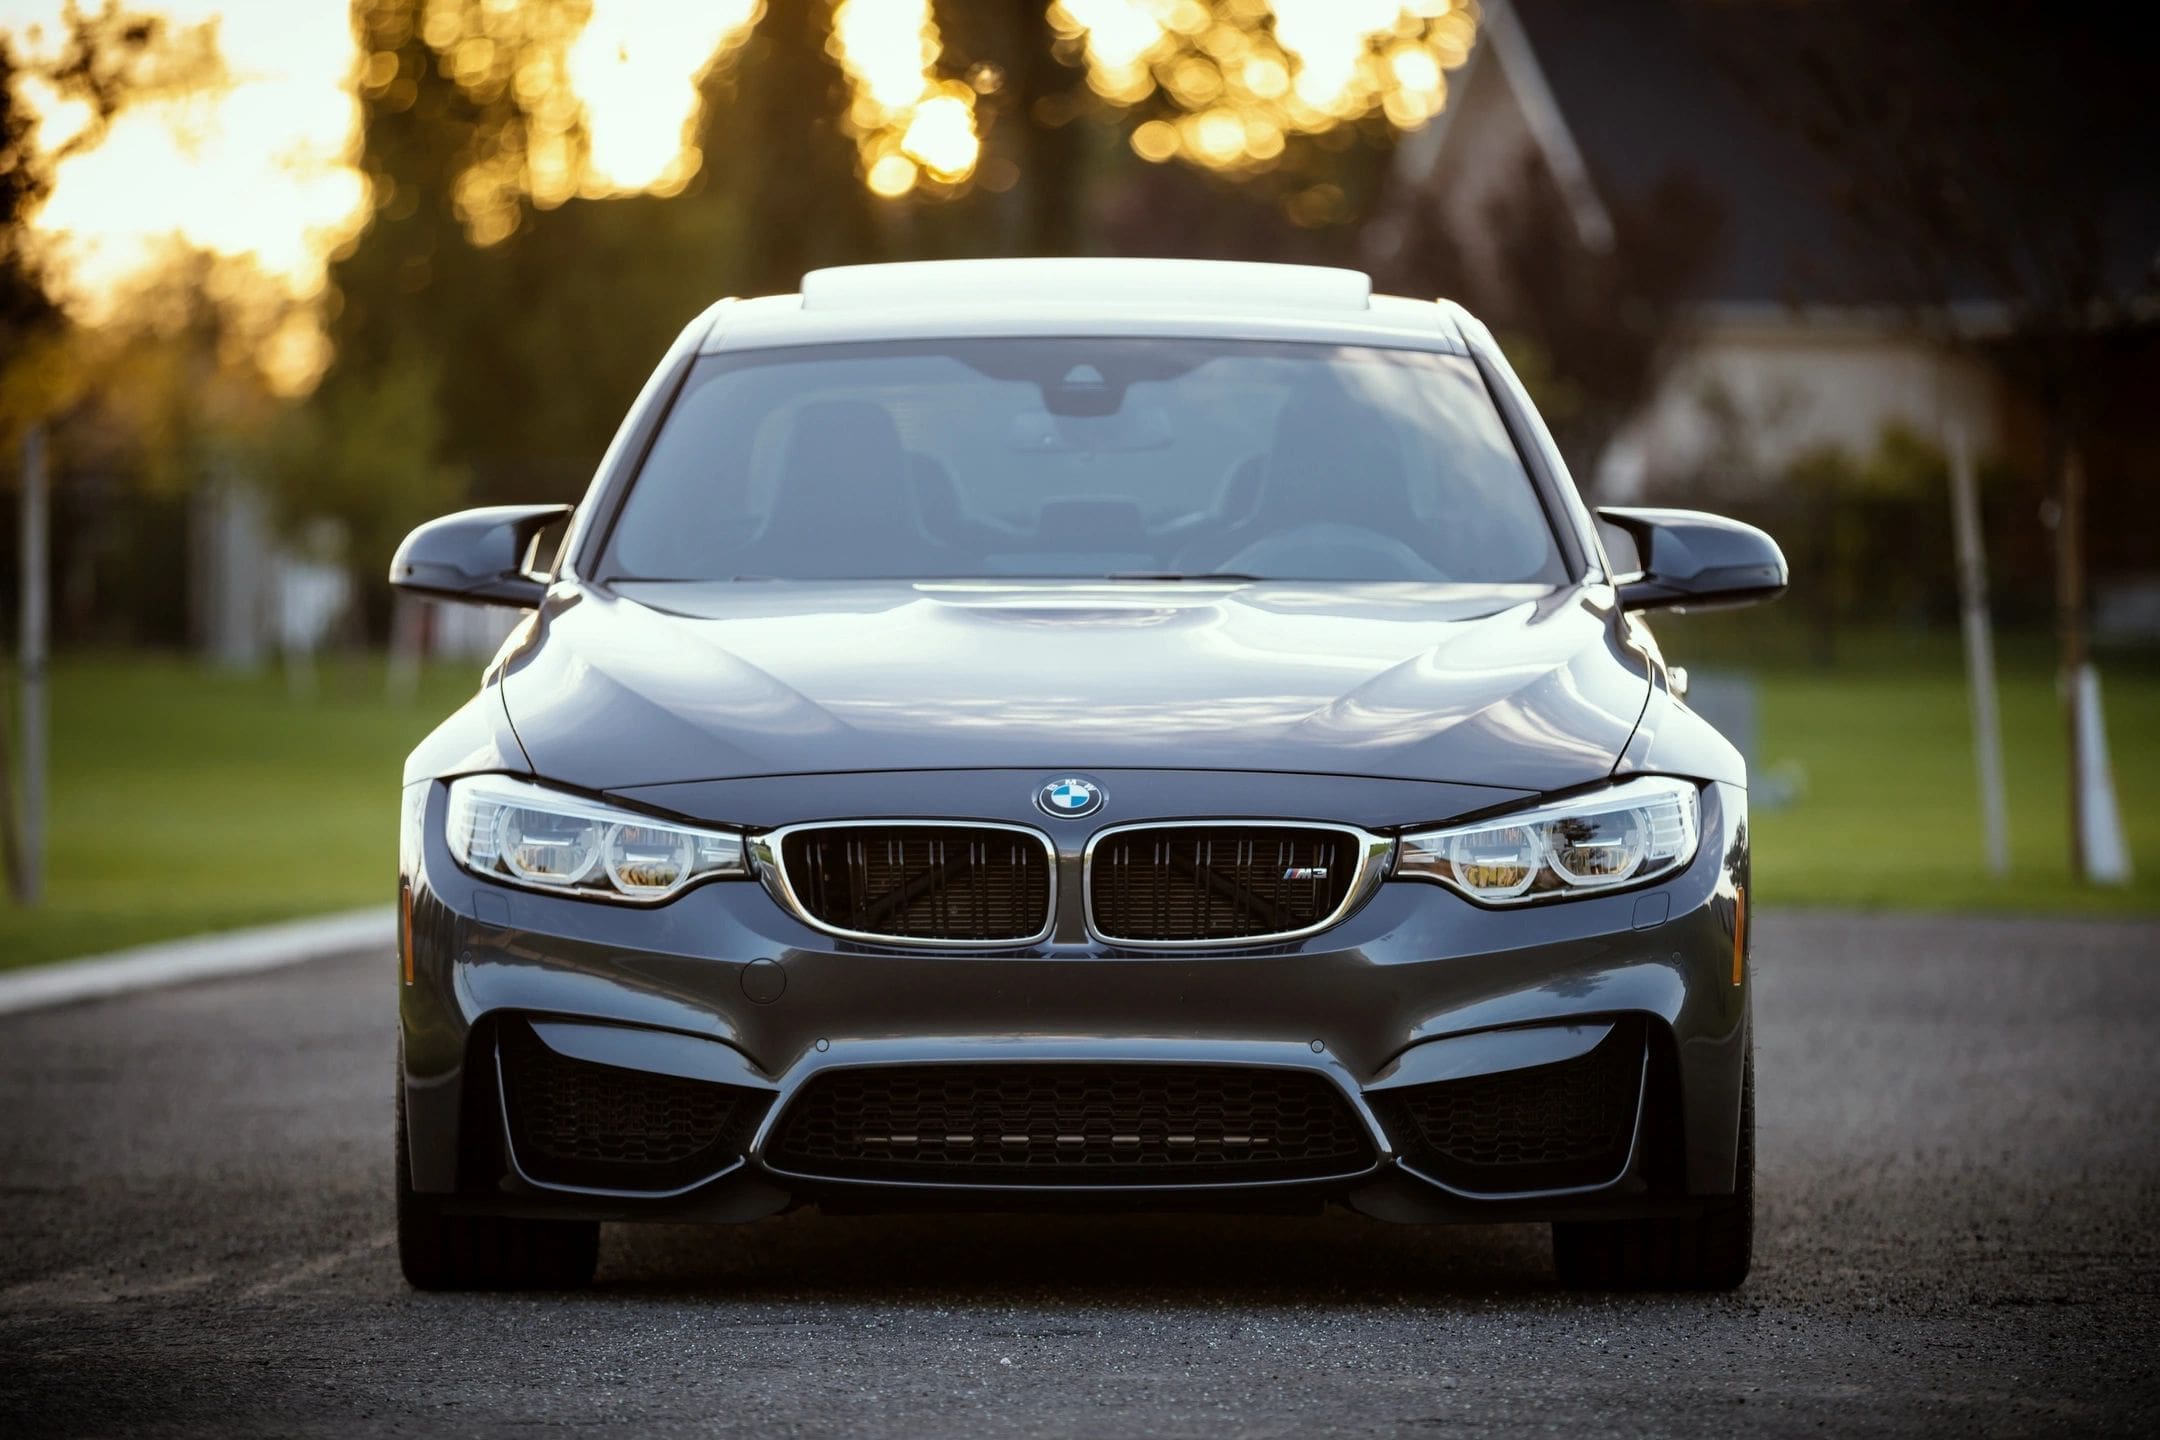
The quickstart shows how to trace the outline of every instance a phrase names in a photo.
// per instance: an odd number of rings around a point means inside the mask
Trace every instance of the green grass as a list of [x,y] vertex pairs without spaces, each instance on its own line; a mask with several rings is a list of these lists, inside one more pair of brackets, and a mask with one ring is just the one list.
[[[431,669],[412,701],[387,699],[379,663],[325,666],[313,694],[294,693],[280,676],[227,676],[175,658],[71,657],[55,667],[48,890],[39,909],[0,908],[0,968],[104,951],[138,942],[390,901],[397,785],[403,754],[474,687],[477,665]],[[1764,903],[2160,914],[2160,688],[2160,670],[2126,662],[2102,663],[2115,782],[2137,871],[2133,885],[2116,891],[2082,887],[2069,879],[2062,725],[2042,645],[2007,645],[2002,695],[2014,872],[2002,881],[1984,873],[1966,699],[1954,639],[1873,637],[1848,649],[1834,669],[1818,669],[1773,645],[1732,645],[1691,619],[1659,626],[1668,654],[1699,671],[1750,669],[1759,684],[1760,770],[1795,762],[1805,781],[1791,804],[1755,810],[1756,892]]]
[[281,676],[230,676],[171,657],[65,658],[53,670],[48,854],[44,901],[37,909],[0,908],[0,969],[92,953],[152,940],[390,901],[394,891],[396,800],[403,756],[477,684],[477,663],[432,669],[410,701],[388,700],[380,663],[325,664],[312,694],[296,693]]
[[1811,658],[1806,636],[1765,611],[1660,620],[1656,629],[1669,659],[1701,674],[1750,675],[1758,684],[1757,786],[1767,793],[1781,766],[1795,766],[1801,781],[1797,797],[1781,808],[1754,807],[1755,893],[1764,903],[2109,913],[2160,913],[2160,751],[2160,669],[2149,655],[2102,656],[2098,664],[2116,795],[2133,861],[2133,883],[2121,888],[2091,888],[2070,878],[2066,729],[2046,635],[2012,634],[2000,640],[2000,697],[2011,857],[2011,873],[2001,879],[1986,873],[1970,715],[1958,637],[1940,632],[1869,631],[1842,637],[1830,665]]
[[2125,888],[2094,889],[2071,880],[2064,721],[2050,677],[2022,670],[2004,677],[2001,702],[2012,871],[2001,879],[1986,873],[1967,701],[1959,674],[1817,676],[1779,672],[1760,676],[1760,767],[1798,761],[1803,781],[1797,798],[1779,809],[1755,809],[1755,893],[1762,902],[1916,907],[2160,912],[2160,762],[2147,740],[2160,732],[2160,683],[2145,675],[2102,680],[2117,798],[2133,859],[2133,882]]

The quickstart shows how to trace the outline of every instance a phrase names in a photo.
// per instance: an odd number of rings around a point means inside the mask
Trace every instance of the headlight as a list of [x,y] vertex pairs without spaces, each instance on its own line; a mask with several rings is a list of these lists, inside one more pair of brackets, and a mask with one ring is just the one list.
[[1643,777],[1592,793],[1468,825],[1404,835],[1394,875],[1443,883],[1480,902],[1499,905],[1568,898],[1648,881],[1683,869],[1695,855],[1699,840],[1699,788],[1691,782],[1662,777]]
[[506,777],[475,775],[450,782],[445,838],[455,858],[474,873],[532,888],[600,898],[648,902],[664,900],[706,877],[747,875],[742,836],[727,832],[689,829]]

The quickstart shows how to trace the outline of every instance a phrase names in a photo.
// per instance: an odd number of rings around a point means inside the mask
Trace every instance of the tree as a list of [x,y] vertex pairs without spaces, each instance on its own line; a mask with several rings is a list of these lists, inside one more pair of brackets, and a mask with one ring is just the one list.
[[805,268],[875,258],[879,245],[869,198],[856,174],[856,148],[838,123],[847,106],[843,78],[829,54],[831,7],[819,4],[773,4],[739,50],[710,72],[706,85],[705,168],[691,202],[730,209],[740,218],[739,246],[719,293],[752,294],[791,290]]
[[[1446,100],[1446,72],[1466,60],[1475,34],[1477,8],[1464,0],[1406,0],[1371,11],[1357,25],[1279,0],[1192,0],[1109,7],[1056,0],[920,0],[920,75],[894,57],[908,40],[889,27],[911,23],[906,0],[793,0],[728,8],[748,20],[722,32],[709,74],[703,159],[781,173],[776,199],[826,172],[830,146],[803,144],[804,132],[852,139],[855,176],[877,195],[925,207],[1009,195],[979,207],[1014,249],[1053,252],[1072,245],[1088,128],[1105,127],[1144,162],[1181,162],[1248,180],[1295,168],[1312,141],[1345,131],[1389,135],[1436,115]],[[356,0],[368,47],[369,98],[397,108],[421,103],[447,79],[466,104],[453,189],[471,238],[487,246],[516,231],[528,206],[543,211],[610,192],[586,166],[594,147],[586,115],[568,85],[569,59],[591,14],[583,0],[539,0],[513,7],[482,0]],[[696,155],[663,188],[675,194],[695,167]],[[788,174],[787,159],[812,162],[809,174]]]
[[[176,29],[160,17],[132,12],[113,0],[88,13],[71,0],[63,9],[57,43],[35,56],[27,55],[7,32],[0,30],[0,441],[11,454],[24,425],[59,414],[83,392],[80,357],[69,353],[73,334],[31,239],[30,222],[51,192],[57,168],[67,159],[96,146],[124,107],[150,97],[217,84],[223,73],[211,25]],[[86,113],[76,129],[57,143],[39,144],[38,118],[22,96],[21,81],[41,79],[60,100],[78,102]]]
[[[76,324],[61,301],[29,227],[64,161],[97,145],[123,110],[155,99],[215,89],[227,79],[213,24],[182,28],[107,0],[97,11],[66,4],[56,36],[0,34],[0,356],[0,445],[11,456],[26,425],[39,422],[52,430],[56,474],[84,467],[129,474],[151,491],[184,492],[212,453],[230,449],[238,434],[259,428],[269,410],[267,386],[253,356],[235,343],[235,296],[251,288],[235,282],[238,265],[175,247],[161,265],[131,280],[108,321],[95,327]],[[59,99],[82,107],[77,127],[46,144],[19,82],[34,77]]]
[[38,154],[33,145],[35,118],[17,98],[17,78],[23,68],[5,34],[0,32],[0,355],[9,369],[33,341],[52,332],[60,323],[59,311],[47,294],[36,256],[27,244],[29,219],[51,191],[51,158]]
[[[883,198],[866,166],[893,137],[870,137],[844,31],[849,5],[828,0],[766,5],[728,39],[700,77],[701,119],[670,195],[589,202],[577,175],[560,170],[592,149],[584,118],[559,85],[527,86],[519,75],[559,75],[586,12],[575,0],[548,0],[510,12],[477,0],[358,0],[367,173],[374,196],[374,221],[333,273],[341,305],[333,335],[342,375],[375,375],[400,351],[460,355],[440,376],[444,459],[472,469],[484,495],[495,462],[517,455],[544,468],[591,460],[665,331],[714,295],[784,291],[815,265],[942,255],[1069,252],[1102,244],[1098,180],[1107,173],[1178,191],[1176,175],[1225,177],[1182,186],[1259,197],[1276,231],[1325,229],[1358,213],[1328,174],[1382,175],[1391,129],[1438,104],[1441,68],[1467,53],[1470,11],[1408,0],[1397,29],[1360,41],[1324,105],[1299,99],[1288,59],[1253,0],[1169,8],[1142,51],[1115,57],[1060,4],[938,0],[922,104],[964,89],[984,147],[966,171]],[[1233,101],[1250,107],[1250,141],[1226,149],[1207,139]],[[1173,154],[1139,144],[1149,126],[1194,138]],[[560,280],[598,263],[607,266],[608,294]],[[1381,84],[1400,69],[1418,83]]]
[[1686,308],[1720,254],[1724,216],[1719,198],[1682,172],[1667,172],[1642,193],[1606,195],[1613,233],[1603,246],[1586,245],[1555,181],[1539,159],[1527,157],[1519,181],[1499,193],[1482,221],[1491,268],[1466,265],[1463,246],[1432,206],[1412,207],[1401,242],[1374,268],[1376,280],[1405,292],[1459,297],[1492,325],[1536,399],[1575,476],[1589,483],[1613,439],[1652,399],[1686,344]]
[[[316,506],[346,521],[356,579],[379,574],[396,528],[349,477],[383,406],[427,406],[429,450],[398,452],[437,484],[431,509],[473,501],[575,497],[649,365],[683,321],[717,296],[791,290],[809,267],[878,260],[1140,248],[1167,254],[1202,231],[1149,232],[1147,197],[1175,195],[1163,215],[1216,211],[1238,219],[1214,253],[1245,254],[1276,242],[1302,256],[1347,255],[1347,230],[1385,166],[1395,127],[1438,104],[1442,68],[1466,55],[1473,11],[1407,0],[1399,28],[1360,42],[1328,104],[1229,93],[1273,64],[1288,87],[1292,70],[1255,0],[1186,6],[1109,75],[1100,40],[1052,0],[936,0],[919,84],[867,105],[845,0],[790,0],[715,9],[753,18],[724,37],[697,77],[698,120],[655,194],[617,195],[584,167],[599,141],[563,77],[588,9],[578,0],[550,0],[510,10],[478,0],[355,0],[371,222],[333,268],[335,362],[306,422],[287,429],[274,453],[291,514]],[[906,148],[908,106],[963,104],[980,145],[965,165],[941,172]],[[1234,101],[1252,106],[1251,144],[1210,150],[1206,117]],[[409,522],[423,518],[428,492],[385,483]],[[894,193],[875,166],[903,156],[907,187]],[[456,364],[422,364],[423,382],[397,376],[421,359],[450,356]],[[1419,83],[1388,86],[1398,67]],[[375,623],[387,612],[369,583]]]
[[1982,346],[2034,402],[2043,418],[2048,521],[2053,530],[2059,660],[2070,745],[2071,837],[2075,873],[2086,876],[2080,673],[2087,667],[2084,450],[2112,336],[2136,323],[2136,306],[2153,295],[2148,173],[2160,136],[2148,95],[2142,15],[2124,7],[2085,7],[2069,11],[2028,0],[1985,0],[1881,6],[1845,0],[1797,15],[1779,55],[1738,57],[1747,91],[1828,163],[1830,195],[1854,241],[1877,265],[1886,258],[1901,307],[1946,346]]
[[[215,76],[215,52],[208,29],[170,33],[160,20],[126,13],[112,0],[87,15],[70,0],[63,12],[59,48],[34,60],[20,54],[8,34],[0,31],[0,452],[12,457],[30,427],[48,424],[79,404],[84,390],[75,332],[48,288],[48,280],[30,240],[29,223],[51,192],[57,166],[68,156],[96,143],[125,104],[177,83],[204,83]],[[0,850],[4,850],[11,889],[19,902],[35,903],[34,857],[25,855],[13,789],[12,739],[0,725]],[[38,119],[23,100],[19,80],[35,75],[63,99],[79,101],[88,114],[72,136],[52,147],[38,144]],[[27,740],[25,766],[42,766],[44,751]],[[25,689],[32,683],[26,654]]]

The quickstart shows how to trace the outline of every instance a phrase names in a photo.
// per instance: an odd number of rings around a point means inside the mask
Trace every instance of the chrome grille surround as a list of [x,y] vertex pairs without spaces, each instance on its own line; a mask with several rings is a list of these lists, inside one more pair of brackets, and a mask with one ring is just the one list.
[[[781,827],[749,838],[746,847],[756,874],[777,903],[808,926],[834,937],[879,945],[943,949],[1015,949],[1040,944],[1053,934],[1058,906],[1058,853],[1049,836],[1033,827],[1002,822],[953,818],[881,818],[809,822]],[[853,929],[832,923],[816,914],[805,902],[789,874],[785,856],[789,838],[814,833],[894,830],[962,833],[1002,830],[1041,848],[1047,878],[1045,910],[1040,927],[1029,935],[983,939],[929,937]]]
[[[1143,949],[1234,949],[1285,943],[1321,933],[1341,923],[1364,904],[1387,875],[1395,854],[1396,840],[1345,823],[1272,819],[1207,818],[1132,822],[1106,827],[1090,838],[1083,855],[1083,911],[1090,937],[1104,944]],[[1299,928],[1232,937],[1212,936],[1196,938],[1153,939],[1111,935],[1097,927],[1093,888],[1099,849],[1103,844],[1125,834],[1176,829],[1322,831],[1343,836],[1355,858],[1356,870],[1338,905],[1323,918]]]

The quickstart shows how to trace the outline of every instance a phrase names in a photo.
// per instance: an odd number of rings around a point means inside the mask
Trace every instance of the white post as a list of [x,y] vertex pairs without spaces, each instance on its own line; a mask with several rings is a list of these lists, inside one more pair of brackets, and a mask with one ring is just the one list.
[[2086,860],[2088,880],[2098,885],[2121,886],[2131,881],[2131,860],[2121,825],[2106,742],[2099,682],[2095,668],[2089,663],[2081,667],[2076,676],[2079,733],[2077,751],[2079,771],[2076,780],[2083,798],[2079,816],[2083,826],[2082,851]]
[[1973,458],[1965,428],[1954,424],[1949,431],[1949,467],[1964,639],[1987,862],[1992,875],[2005,875],[2009,867],[2004,781],[1991,627],[1987,605],[1986,567]]
[[47,757],[48,563],[48,481],[43,427],[32,426],[25,437],[20,517],[20,633],[22,777],[20,904],[35,905],[41,893]]

